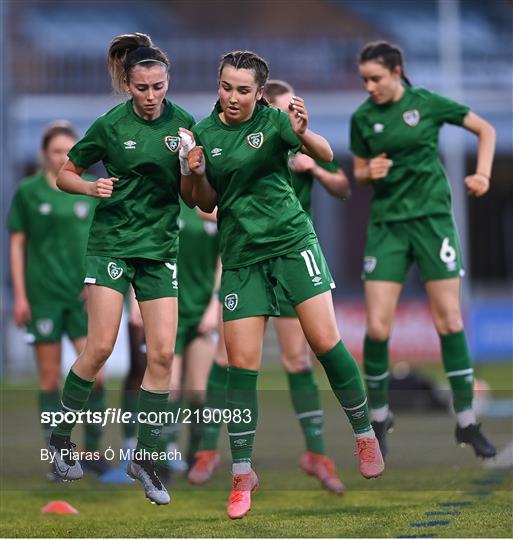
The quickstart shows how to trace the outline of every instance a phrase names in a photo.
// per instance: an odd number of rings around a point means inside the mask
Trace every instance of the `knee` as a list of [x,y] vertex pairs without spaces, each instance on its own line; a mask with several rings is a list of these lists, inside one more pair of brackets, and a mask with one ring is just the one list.
[[368,317],[367,324],[367,333],[368,337],[374,340],[384,341],[389,338],[391,327],[391,322],[387,320],[383,317],[375,317]]
[[293,373],[305,371],[311,366],[307,347],[306,347],[301,350],[283,352],[281,356],[282,363],[287,372]]
[[172,348],[163,345],[161,346],[155,347],[147,351],[147,360],[148,368],[171,373],[171,367],[173,356],[173,352]]
[[115,344],[110,341],[106,340],[102,340],[94,343],[88,342],[84,351],[83,356],[87,357],[88,361],[95,366],[98,370],[104,365],[106,361],[112,353]]
[[461,314],[458,309],[454,311],[436,315],[434,315],[434,321],[435,327],[438,333],[442,335],[446,335],[455,333],[460,332],[463,328],[463,323],[462,319]]

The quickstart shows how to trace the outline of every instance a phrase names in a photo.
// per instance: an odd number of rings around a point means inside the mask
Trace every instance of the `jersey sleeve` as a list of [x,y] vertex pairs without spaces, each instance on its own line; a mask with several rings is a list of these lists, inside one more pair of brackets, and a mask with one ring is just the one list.
[[359,124],[357,116],[353,114],[351,118],[350,129],[350,149],[353,155],[363,158],[368,158],[372,157],[371,153],[365,140],[362,135],[361,128]]
[[301,149],[302,144],[296,133],[294,132],[290,123],[289,118],[287,114],[277,109],[278,117],[278,121],[281,139],[285,148],[295,153]]
[[8,229],[10,233],[19,232],[26,232],[28,228],[28,224],[22,190],[18,188],[14,196],[8,213],[7,220]]
[[339,163],[338,163],[335,159],[330,162],[326,162],[316,161],[316,164],[320,167],[328,172],[334,173],[338,171],[341,167]]
[[465,116],[470,112],[470,108],[446,97],[436,93],[430,93],[430,103],[432,112],[434,117],[440,125],[444,123],[454,124],[454,125],[462,126]]
[[87,169],[95,163],[103,160],[106,156],[106,141],[105,130],[101,116],[91,126],[87,131],[83,138],[75,144],[68,154],[69,159],[77,166],[82,168]]

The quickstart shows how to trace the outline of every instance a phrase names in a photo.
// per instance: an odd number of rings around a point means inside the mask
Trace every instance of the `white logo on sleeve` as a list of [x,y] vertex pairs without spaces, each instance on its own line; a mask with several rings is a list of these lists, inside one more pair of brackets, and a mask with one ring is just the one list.
[[381,123],[376,123],[373,125],[373,129],[375,133],[379,133],[383,132],[384,128],[384,125]]
[[222,149],[217,147],[213,149],[212,148],[211,153],[210,151],[212,157],[217,157],[221,155],[222,151]]
[[224,303],[225,307],[230,311],[234,311],[236,308],[238,304],[238,296],[236,293],[232,293],[225,296]]
[[109,262],[107,268],[108,273],[110,277],[114,280],[116,280],[120,278],[123,273],[123,268],[119,267],[115,262]]
[[135,149],[137,143],[135,142],[137,141],[129,140],[123,143],[126,150]]

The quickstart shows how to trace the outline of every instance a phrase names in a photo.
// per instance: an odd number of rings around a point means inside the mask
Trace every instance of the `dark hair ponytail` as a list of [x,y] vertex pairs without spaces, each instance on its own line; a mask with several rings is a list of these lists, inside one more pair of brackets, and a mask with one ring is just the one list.
[[[265,86],[269,75],[269,68],[266,61],[255,53],[251,51],[232,51],[222,56],[218,70],[218,80],[220,80],[224,67],[228,65],[233,67],[236,69],[244,69],[253,70],[255,75],[255,80],[258,86],[261,87]],[[258,102],[268,107],[269,103],[263,96]]]
[[400,67],[401,78],[406,85],[412,86],[409,80],[405,74],[403,59],[404,55],[400,48],[385,41],[376,41],[367,44],[360,53],[358,63],[361,64],[370,61],[376,62],[382,65],[391,71],[395,70],[396,67]]
[[137,64],[142,63],[149,66],[155,63],[164,65],[167,71],[170,65],[169,59],[163,51],[154,45],[149,35],[140,33],[126,34],[118,36],[112,40],[108,52],[108,66],[111,77],[114,92],[124,94],[124,80],[129,80],[130,72],[133,67]]

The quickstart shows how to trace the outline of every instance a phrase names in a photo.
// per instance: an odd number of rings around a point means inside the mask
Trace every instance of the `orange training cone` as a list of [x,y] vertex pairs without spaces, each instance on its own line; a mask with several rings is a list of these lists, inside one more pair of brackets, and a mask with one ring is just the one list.
[[80,512],[68,503],[64,501],[58,500],[54,500],[56,501],[51,501],[41,509],[42,513],[67,514],[77,514]]

